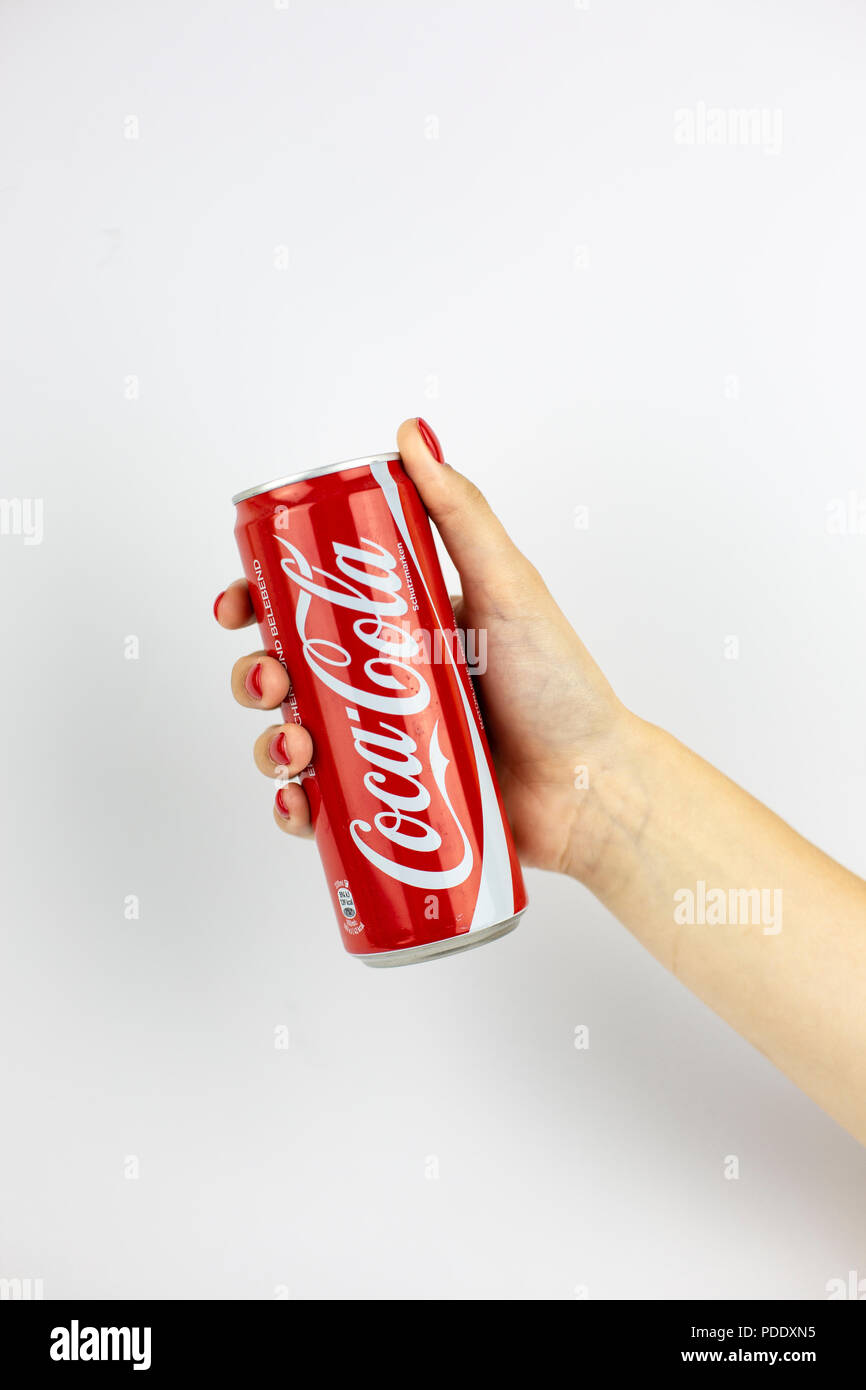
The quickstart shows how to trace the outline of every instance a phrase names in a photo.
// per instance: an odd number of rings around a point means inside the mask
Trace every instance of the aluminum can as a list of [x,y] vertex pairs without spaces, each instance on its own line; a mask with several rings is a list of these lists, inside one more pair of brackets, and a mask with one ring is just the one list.
[[526,905],[524,884],[504,810],[470,670],[440,566],[428,515],[398,456],[391,453],[315,468],[237,494],[236,537],[265,649],[284,665],[292,682],[282,718],[308,728],[314,744],[313,760],[300,777],[309,799],[314,833],[346,950],[371,966],[398,965],[433,958],[483,944],[513,929]]

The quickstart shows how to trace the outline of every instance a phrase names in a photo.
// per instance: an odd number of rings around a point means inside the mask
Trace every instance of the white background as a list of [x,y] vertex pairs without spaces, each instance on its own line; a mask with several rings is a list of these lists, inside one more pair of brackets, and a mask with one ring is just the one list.
[[[660,968],[579,885],[530,872],[531,910],[514,936],[464,957],[398,972],[369,972],[344,955],[314,850],[272,828],[271,789],[251,766],[250,745],[267,718],[240,711],[227,691],[231,662],[257,642],[212,624],[211,600],[237,572],[230,494],[274,475],[392,447],[398,421],[421,412],[441,435],[450,462],[475,477],[548,581],[625,702],[697,748],[849,867],[866,872],[863,721],[866,534],[830,534],[827,505],[864,486],[865,10],[843,0],[473,3],[47,3],[6,2],[0,12],[4,301],[1,495],[44,499],[44,543],[0,535],[3,765],[0,1160],[0,1277],[43,1278],[46,1296],[291,1297],[824,1297],[827,1280],[866,1273],[865,1151]],[[673,113],[700,106],[782,112],[782,147],[678,145]],[[739,1156],[740,1180],[724,1180],[725,1156]],[[140,896],[140,921],[123,917],[128,894]],[[573,1047],[578,1024],[590,1026],[590,1050]]]

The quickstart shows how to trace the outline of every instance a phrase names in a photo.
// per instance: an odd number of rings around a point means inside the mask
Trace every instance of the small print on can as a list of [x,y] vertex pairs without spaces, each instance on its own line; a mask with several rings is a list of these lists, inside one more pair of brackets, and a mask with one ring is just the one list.
[[439,562],[428,515],[397,454],[384,454],[303,472],[238,494],[236,537],[265,649],[284,665],[293,683],[282,716],[309,729],[314,745],[313,761],[300,776],[309,800],[315,837],[346,950],[371,966],[406,964],[470,948],[507,933],[527,906],[525,890],[468,667]]

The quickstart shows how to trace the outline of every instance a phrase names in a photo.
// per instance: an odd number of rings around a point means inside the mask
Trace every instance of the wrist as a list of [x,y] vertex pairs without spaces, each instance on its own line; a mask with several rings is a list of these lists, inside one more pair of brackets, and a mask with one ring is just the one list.
[[614,897],[618,887],[633,874],[649,815],[653,727],[621,706],[602,740],[587,751],[582,767],[582,776],[575,779],[576,804],[563,869],[603,901]]

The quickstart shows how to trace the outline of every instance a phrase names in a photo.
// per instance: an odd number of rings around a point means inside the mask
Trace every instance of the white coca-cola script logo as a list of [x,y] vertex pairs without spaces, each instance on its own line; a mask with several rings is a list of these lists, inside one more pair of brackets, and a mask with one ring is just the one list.
[[[337,575],[311,566],[303,554],[282,535],[273,536],[288,553],[280,563],[284,572],[301,591],[296,608],[296,627],[302,641],[304,658],[317,679],[345,701],[356,754],[370,766],[363,779],[366,790],[387,808],[374,814],[372,824],[360,818],[349,823],[351,836],[365,858],[390,877],[418,888],[451,888],[465,881],[473,867],[473,850],[446,792],[445,775],[449,762],[440,748],[437,721],[432,730],[426,755],[432,777],[462,844],[462,860],[452,868],[434,870],[411,867],[377,851],[371,838],[377,833],[394,846],[418,853],[434,853],[442,847],[442,834],[412,813],[429,811],[431,801],[417,744],[407,731],[381,717],[371,729],[361,725],[361,709],[394,719],[419,713],[430,704],[430,687],[420,671],[408,664],[421,648],[411,634],[397,624],[408,611],[395,558],[381,545],[362,537],[362,548],[333,541]],[[314,598],[358,614],[352,627],[359,646],[354,654],[335,642],[309,634],[307,629]]]

